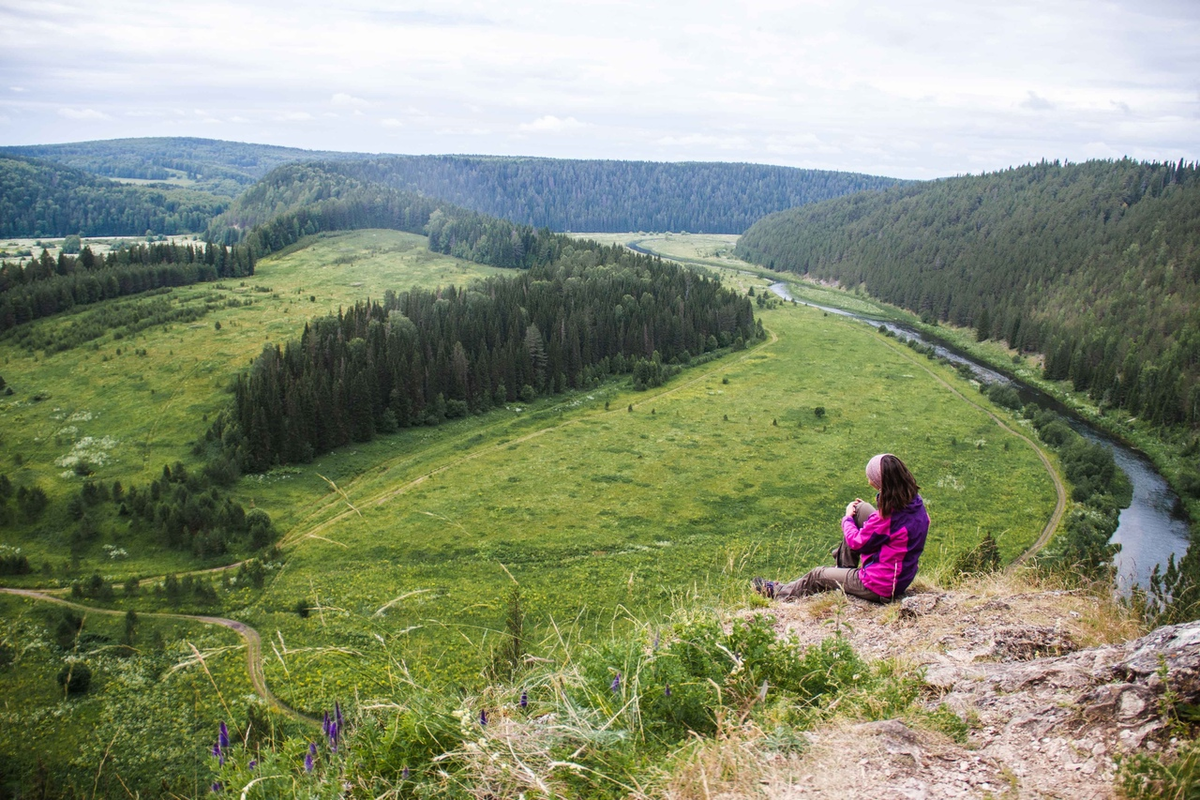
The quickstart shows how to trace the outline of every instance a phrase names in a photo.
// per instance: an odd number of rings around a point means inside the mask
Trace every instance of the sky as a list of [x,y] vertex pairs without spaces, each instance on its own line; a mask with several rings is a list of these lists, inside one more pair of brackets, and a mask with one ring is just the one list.
[[278,0],[219,2],[164,0],[0,0],[0,146],[147,136],[192,136],[317,149],[409,154],[456,153],[677,161],[739,161],[921,179],[993,171],[1045,159],[1200,160],[1200,0],[1016,0],[893,0],[889,2],[802,0],[571,2],[540,0],[406,2]]

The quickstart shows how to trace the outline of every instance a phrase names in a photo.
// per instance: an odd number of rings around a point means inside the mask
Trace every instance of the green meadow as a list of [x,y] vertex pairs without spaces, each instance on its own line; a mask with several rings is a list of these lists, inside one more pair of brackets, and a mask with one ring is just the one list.
[[[918,479],[933,521],[924,566],[934,571],[991,532],[1010,561],[1034,543],[1055,506],[1055,487],[1030,444],[996,425],[985,399],[956,373],[864,325],[799,304],[774,303],[758,311],[769,339],[681,373],[660,389],[635,393],[625,381],[427,428],[414,428],[322,456],[316,462],[243,477],[235,494],[274,518],[286,558],[261,591],[221,592],[221,613],[253,625],[262,636],[267,684],[281,700],[302,711],[385,702],[405,683],[433,687],[478,686],[501,636],[510,595],[519,585],[529,653],[550,658],[568,642],[597,640],[633,621],[653,624],[681,606],[746,603],[750,576],[790,579],[828,559],[846,502],[869,493],[862,467],[875,452],[892,451],[904,458]],[[227,385],[264,345],[299,335],[305,320],[390,289],[465,283],[494,270],[427,252],[422,237],[387,231],[365,231],[314,239],[304,247],[263,260],[253,278],[231,284],[196,286],[167,294],[170,303],[213,305],[196,323],[158,325],[119,339],[115,332],[61,353],[31,352],[0,340],[4,378],[18,393],[0,400],[1,469],[18,483],[40,482],[54,504],[38,526],[0,533],[0,544],[21,547],[36,567],[24,584],[42,582],[40,563],[65,561],[63,503],[82,483],[66,463],[78,449],[103,481],[146,482],[175,460],[190,463],[190,445],[228,400]],[[121,581],[199,566],[190,557],[125,539],[118,527],[108,531],[81,566]],[[18,692],[30,708],[62,709],[48,666],[22,659],[1,684],[11,723]],[[212,674],[225,698],[247,694],[243,650]],[[733,265],[720,273],[728,284],[761,292],[767,282]],[[1,598],[6,612],[33,619],[29,601]],[[157,601],[146,591],[116,607],[145,609]],[[76,314],[40,321],[52,333],[74,324]],[[683,258],[721,245],[678,243]],[[104,556],[101,544],[126,550],[119,560]],[[234,636],[216,629],[210,647]]]
[[[263,260],[254,277],[182,288],[152,298],[172,311],[194,309],[202,316],[188,323],[167,323],[131,333],[120,327],[63,352],[18,347],[12,335],[0,339],[0,374],[16,393],[0,397],[0,469],[18,485],[39,484],[51,498],[52,506],[33,531],[20,530],[16,541],[0,533],[0,544],[19,545],[34,564],[64,559],[68,521],[61,508],[82,482],[72,468],[81,459],[94,471],[96,480],[128,486],[148,482],[177,460],[192,466],[191,445],[228,401],[227,389],[235,372],[246,367],[267,343],[281,343],[299,335],[306,320],[371,297],[381,297],[386,289],[462,284],[497,270],[428,252],[423,236],[381,230],[326,236],[310,242],[313,246]],[[124,574],[159,574],[192,566],[191,555],[149,550],[144,543],[119,537],[109,543],[129,554],[121,560],[83,565]],[[40,341],[53,342],[69,336],[100,308],[90,306],[35,323]],[[105,310],[128,308],[148,300],[133,296],[105,303]]]

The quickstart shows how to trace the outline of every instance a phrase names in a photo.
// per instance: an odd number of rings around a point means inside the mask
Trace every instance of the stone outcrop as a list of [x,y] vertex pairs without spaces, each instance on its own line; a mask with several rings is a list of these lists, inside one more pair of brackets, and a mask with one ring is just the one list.
[[967,744],[896,720],[821,728],[810,734],[811,751],[769,783],[769,796],[905,798],[1000,797],[1111,797],[1118,754],[1171,748],[1164,698],[1200,703],[1200,621],[1162,628],[1140,637],[1132,618],[1097,618],[1096,600],[1081,592],[1046,591],[1005,596],[940,592],[915,593],[898,605],[882,607],[849,598],[816,597],[774,607],[780,627],[808,642],[841,632],[867,658],[895,658],[923,676],[928,710],[944,704],[969,724]]

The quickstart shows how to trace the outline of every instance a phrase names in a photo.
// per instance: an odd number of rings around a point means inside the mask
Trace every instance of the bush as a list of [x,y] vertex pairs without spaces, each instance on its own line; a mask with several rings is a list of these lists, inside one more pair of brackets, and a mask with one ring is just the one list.
[[58,685],[67,694],[83,694],[89,690],[92,678],[91,670],[86,664],[80,663],[66,664],[58,673],[57,680]]
[[990,400],[997,405],[1014,410],[1021,408],[1022,404],[1017,391],[1012,385],[996,383],[990,385],[987,389],[987,395]]

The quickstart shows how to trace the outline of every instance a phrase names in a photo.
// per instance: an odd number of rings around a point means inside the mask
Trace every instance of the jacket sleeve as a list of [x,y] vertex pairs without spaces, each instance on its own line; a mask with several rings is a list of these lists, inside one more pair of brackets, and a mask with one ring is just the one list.
[[853,518],[848,516],[843,518],[843,530],[846,543],[849,548],[863,554],[877,553],[890,538],[890,518],[883,518],[876,512],[869,517],[861,529],[858,529]]

